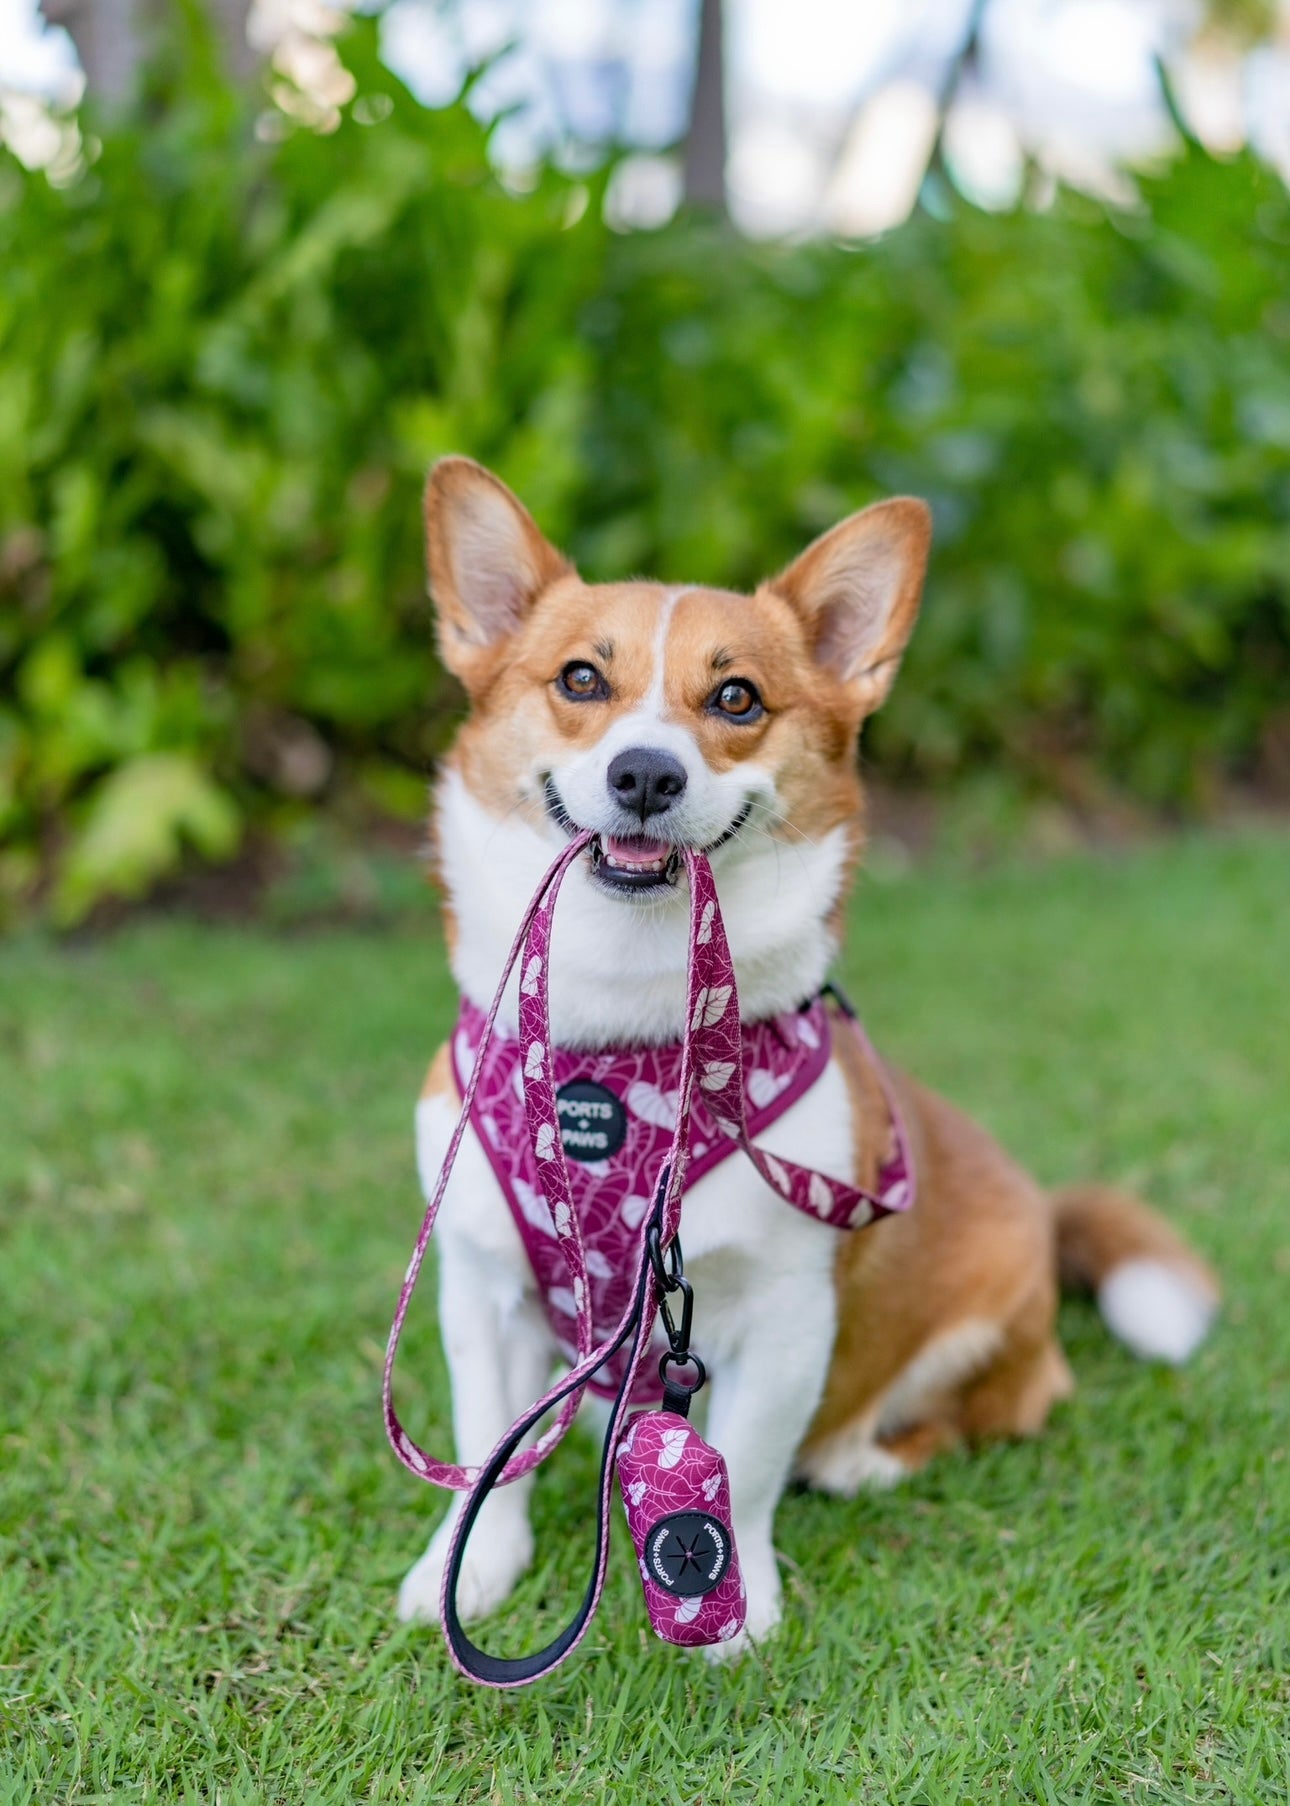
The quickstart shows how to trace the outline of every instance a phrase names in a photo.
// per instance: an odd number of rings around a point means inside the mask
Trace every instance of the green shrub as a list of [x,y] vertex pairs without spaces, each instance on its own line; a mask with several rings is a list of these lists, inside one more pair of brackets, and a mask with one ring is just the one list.
[[696,221],[622,237],[603,225],[600,187],[545,169],[530,193],[509,193],[489,166],[486,135],[463,104],[428,112],[378,63],[370,21],[345,40],[358,95],[330,136],[292,128],[260,138],[191,24],[129,123],[104,132],[83,178],[60,189],[0,153],[0,830],[0,891],[45,878],[54,915],[70,922],[105,892],[140,893],[184,853],[224,857],[249,819],[269,826],[357,794],[406,807],[450,728],[457,700],[434,666],[422,565],[418,494],[427,462],[453,448],[496,467],[589,572],[752,582],[846,510],[893,488],[928,494],[937,512],[937,549],[923,625],[872,752],[892,774],[942,781],[996,767],[1039,789],[1123,791],[1157,804],[1198,806],[1227,775],[1274,769],[1290,751],[1290,203],[1280,180],[1250,157],[1219,164],[1193,147],[1141,185],[1142,207],[1121,215],[1066,194],[1046,213],[920,215],[873,246],[754,247]]

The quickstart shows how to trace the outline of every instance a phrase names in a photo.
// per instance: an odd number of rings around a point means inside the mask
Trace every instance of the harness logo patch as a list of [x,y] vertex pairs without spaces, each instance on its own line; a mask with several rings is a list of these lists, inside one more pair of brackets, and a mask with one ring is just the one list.
[[702,1511],[689,1511],[672,1514],[658,1521],[645,1538],[645,1563],[650,1579],[674,1596],[693,1597],[709,1593],[720,1583],[730,1565],[732,1541],[729,1529],[717,1519]]
[[556,1094],[558,1116],[562,1145],[566,1155],[583,1162],[596,1162],[609,1158],[621,1148],[626,1134],[626,1111],[620,1099],[607,1088],[590,1080],[573,1080],[560,1087]]

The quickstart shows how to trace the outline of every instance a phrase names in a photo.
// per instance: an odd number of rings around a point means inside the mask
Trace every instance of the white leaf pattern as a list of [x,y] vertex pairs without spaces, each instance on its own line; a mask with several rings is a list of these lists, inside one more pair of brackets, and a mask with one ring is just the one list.
[[641,1079],[633,1082],[627,1089],[626,1100],[628,1109],[640,1119],[660,1128],[672,1130],[677,1114],[678,1094],[674,1091],[665,1092],[649,1081]]
[[706,945],[710,943],[712,937],[715,903],[710,899],[703,907],[699,929],[697,935],[697,945]]
[[533,996],[537,994],[543,963],[542,956],[534,954],[528,961],[521,986],[521,993],[525,996]]
[[648,1489],[646,1481],[642,1479],[631,1483],[628,1488],[628,1496],[633,1506],[639,1506]]
[[791,1084],[795,1075],[791,1069],[778,1075],[764,1068],[757,1068],[747,1075],[745,1083],[748,1097],[754,1107],[760,1109],[768,1107],[779,1094]]
[[622,1202],[619,1208],[619,1215],[626,1226],[630,1229],[637,1228],[650,1208],[650,1201],[648,1197],[637,1195],[629,1195]]
[[545,1197],[540,1191],[516,1173],[512,1178],[513,1192],[526,1222],[546,1236],[555,1239],[556,1232]]
[[890,1211],[904,1210],[910,1202],[910,1184],[908,1179],[900,1179],[888,1187],[882,1200]]
[[529,1046],[524,1066],[524,1074],[527,1079],[536,1079],[542,1075],[545,1054],[545,1045],[540,1041],[534,1041]]
[[536,1142],[536,1152],[539,1159],[550,1159],[554,1157],[555,1132],[553,1126],[549,1123],[544,1123],[539,1126]]
[[735,1069],[734,1061],[712,1061],[706,1063],[700,1082],[702,1089],[711,1092],[725,1089]]
[[704,1482],[701,1489],[704,1498],[709,1504],[713,1500],[720,1487],[721,1481],[721,1472],[715,1471]]
[[789,1177],[785,1168],[775,1156],[768,1154],[763,1154],[763,1160],[769,1176],[774,1187],[781,1193],[787,1193],[790,1188]]
[[824,1177],[817,1172],[812,1172],[809,1179],[808,1194],[810,1205],[821,1217],[829,1214],[833,1205],[833,1192]]
[[710,1027],[715,1025],[725,1014],[733,989],[731,985],[712,987],[708,993],[703,1012],[704,1025]]
[[679,1599],[676,1606],[674,1622],[679,1625],[692,1622],[697,1616],[702,1603],[702,1594]]
[[401,1438],[401,1451],[406,1461],[417,1473],[425,1474],[427,1467],[427,1460],[404,1433]]
[[658,1464],[661,1468],[670,1469],[677,1465],[688,1442],[690,1433],[686,1427],[663,1432],[658,1459]]

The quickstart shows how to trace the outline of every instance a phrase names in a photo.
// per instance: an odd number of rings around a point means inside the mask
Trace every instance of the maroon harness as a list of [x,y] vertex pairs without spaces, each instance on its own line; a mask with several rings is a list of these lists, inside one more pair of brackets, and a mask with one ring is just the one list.
[[[629,1299],[640,1233],[675,1131],[683,1050],[682,1042],[586,1053],[557,1047],[550,1050],[561,1144],[569,1163],[570,1192],[584,1247],[594,1339],[603,1343],[618,1322]],[[463,1096],[478,1057],[481,1063],[470,1108],[471,1121],[509,1206],[539,1289],[553,1334],[567,1360],[575,1359],[577,1308],[525,1121],[524,1055],[520,1041],[495,1031],[480,1053],[486,1017],[476,1005],[463,1000],[452,1044],[453,1067]],[[757,1138],[812,1088],[830,1063],[832,1033],[831,1015],[820,996],[803,1008],[739,1027],[748,1136]],[[703,1076],[692,1100],[686,1189],[736,1152],[740,1144],[718,1116],[722,1088],[706,1089]],[[827,1184],[785,1185],[775,1163],[767,1175],[785,1201],[838,1227],[852,1227],[872,1214],[867,1201],[839,1204]],[[875,1192],[884,1210],[901,1210],[908,1198],[909,1178],[902,1142],[895,1138],[895,1151],[882,1169]],[[628,1352],[624,1349],[609,1360],[590,1383],[591,1391],[612,1399],[622,1383]],[[648,1366],[639,1372],[633,1403],[653,1403],[658,1383]]]

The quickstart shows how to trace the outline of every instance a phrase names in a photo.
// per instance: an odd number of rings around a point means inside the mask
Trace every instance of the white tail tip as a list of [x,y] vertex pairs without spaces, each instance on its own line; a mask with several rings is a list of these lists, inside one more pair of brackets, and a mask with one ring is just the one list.
[[1190,1358],[1207,1333],[1217,1308],[1214,1296],[1199,1278],[1158,1260],[1137,1257],[1116,1266],[1099,1287],[1097,1297],[1101,1313],[1110,1331],[1138,1356],[1178,1365]]

